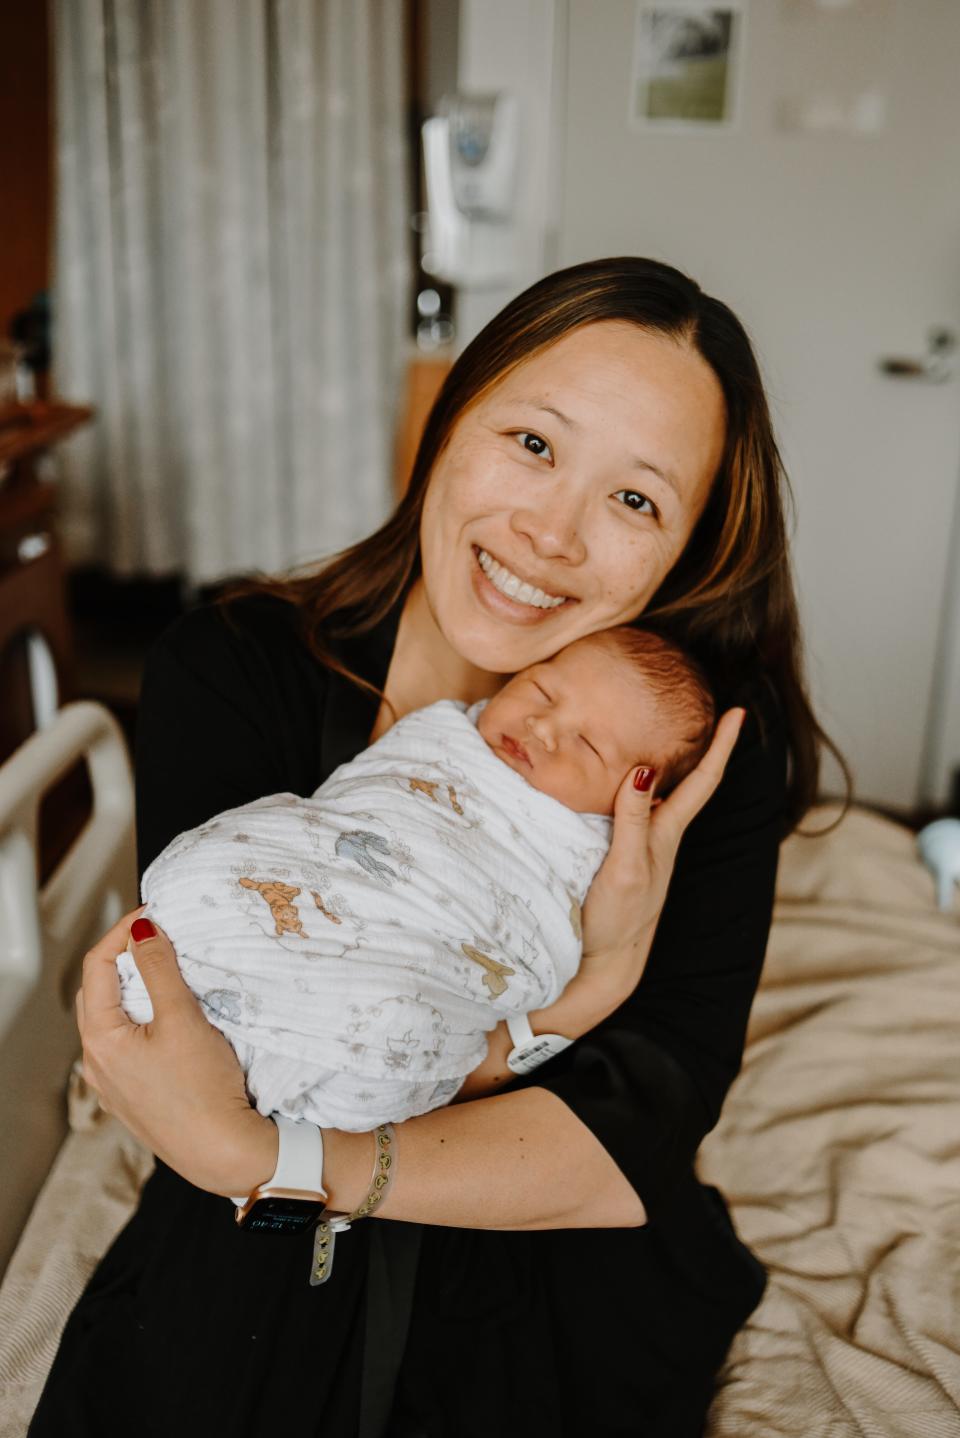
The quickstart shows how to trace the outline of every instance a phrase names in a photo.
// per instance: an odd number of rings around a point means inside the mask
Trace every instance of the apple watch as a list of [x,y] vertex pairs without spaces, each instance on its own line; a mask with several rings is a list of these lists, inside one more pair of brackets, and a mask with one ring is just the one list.
[[277,1165],[272,1177],[245,1197],[234,1197],[236,1223],[245,1230],[297,1234],[312,1228],[324,1211],[327,1197],[323,1184],[323,1141],[320,1128],[314,1124],[290,1119],[278,1114],[270,1114],[279,1132],[279,1151]]
[[507,1058],[508,1067],[517,1074],[529,1073],[548,1060],[568,1047],[573,1040],[557,1034],[534,1035],[527,1015],[508,1017],[507,1028],[514,1046]]

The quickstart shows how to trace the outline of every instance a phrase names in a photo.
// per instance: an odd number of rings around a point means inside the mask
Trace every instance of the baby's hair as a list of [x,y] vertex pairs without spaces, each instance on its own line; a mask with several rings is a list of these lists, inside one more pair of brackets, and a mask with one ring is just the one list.
[[[677,737],[670,749],[648,758],[657,760],[656,793],[663,797],[693,770],[708,748],[713,734],[716,717],[716,705],[708,678],[700,663],[674,641],[648,629],[625,625],[598,632],[594,637],[607,642],[624,657],[634,662],[653,693],[666,722]],[[638,763],[646,756],[638,755]]]

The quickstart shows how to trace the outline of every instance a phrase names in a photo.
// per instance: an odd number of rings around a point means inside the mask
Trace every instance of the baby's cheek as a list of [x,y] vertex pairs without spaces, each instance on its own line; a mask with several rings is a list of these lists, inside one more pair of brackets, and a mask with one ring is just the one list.
[[481,736],[486,739],[492,731],[493,723],[498,707],[498,696],[494,696],[489,701],[480,714],[477,721],[477,729]]

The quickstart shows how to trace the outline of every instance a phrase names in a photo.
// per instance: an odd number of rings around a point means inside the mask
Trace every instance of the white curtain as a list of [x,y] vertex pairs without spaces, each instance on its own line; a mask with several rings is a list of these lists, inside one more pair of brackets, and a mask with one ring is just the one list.
[[120,575],[184,573],[194,585],[257,568],[274,570],[334,551],[374,529],[390,507],[392,438],[409,287],[403,0],[54,0],[57,137],[57,223],[54,298],[54,380],[59,395],[96,406],[98,422],[61,449],[63,535],[74,562],[101,562]]

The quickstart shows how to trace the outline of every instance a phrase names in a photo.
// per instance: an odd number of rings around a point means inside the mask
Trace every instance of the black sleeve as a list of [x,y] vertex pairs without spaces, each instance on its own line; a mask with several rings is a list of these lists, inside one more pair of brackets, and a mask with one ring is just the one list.
[[156,642],[147,659],[138,714],[135,769],[138,859],[140,874],[175,836],[222,811],[276,792],[311,793],[317,784],[320,723],[318,707],[325,676],[319,665],[311,664],[294,629],[291,607],[257,600],[236,606],[237,622],[229,625],[217,606],[196,609],[179,620]]
[[779,711],[758,686],[736,702],[751,703],[751,710],[719,788],[685,832],[646,970],[634,994],[618,1010],[537,1073],[526,1076],[521,1085],[545,1087],[562,1098],[608,1150],[653,1218],[661,1211],[677,1181],[687,1175],[702,1137],[716,1124],[725,1095],[740,1067],[748,1016],[760,975],[770,927],[780,839],[783,833],[786,784],[785,733]]

